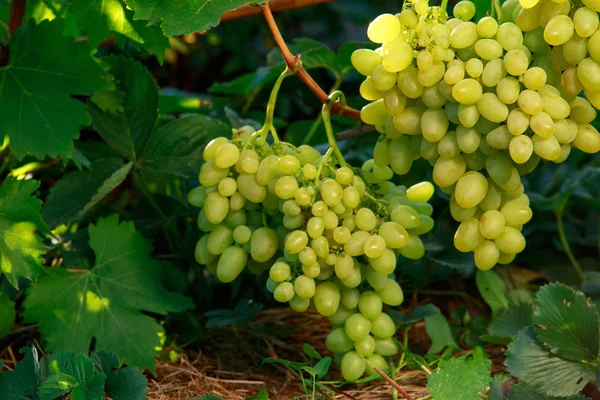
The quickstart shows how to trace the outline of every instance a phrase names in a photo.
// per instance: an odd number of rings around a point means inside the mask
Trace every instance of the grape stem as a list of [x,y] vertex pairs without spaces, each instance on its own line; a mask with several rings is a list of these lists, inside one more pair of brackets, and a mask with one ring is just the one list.
[[448,0],[443,0],[441,1],[440,10],[440,15],[442,20],[446,20],[447,18],[447,10]]
[[323,121],[329,145],[333,150],[338,162],[342,166],[348,166],[338,147],[335,135],[334,135],[332,126],[331,125],[331,112],[332,104],[335,104],[336,101],[339,101],[342,107],[346,105],[345,95],[340,91],[336,89],[329,97],[330,100],[326,103],[324,103],[322,109],[322,113]]
[[[274,19],[269,3],[260,5],[266,22],[279,49],[286,64],[303,83],[313,92],[320,102],[326,104],[331,101],[328,95],[308,73],[305,68],[301,66],[297,67],[299,56],[294,56],[289,49]],[[349,118],[360,121],[360,112],[345,105],[334,103],[332,106],[332,111],[335,115],[340,114]]]
[[575,271],[579,278],[582,283],[586,281],[586,278],[583,272],[579,263],[574,255],[570,246],[567,239],[564,228],[563,219],[563,214],[564,206],[556,210],[555,209],[555,213],[557,224],[558,233],[560,241]]
[[[268,134],[271,133],[272,136],[275,143],[279,143],[280,141],[277,133],[273,125],[274,113],[278,94],[282,83],[285,78],[293,74],[295,72],[288,67],[290,66],[286,66],[285,70],[280,74],[276,81],[270,94],[269,100],[266,109],[266,116],[265,121],[263,126],[260,130],[261,134],[261,141],[264,143]],[[297,65],[301,66],[301,62]]]

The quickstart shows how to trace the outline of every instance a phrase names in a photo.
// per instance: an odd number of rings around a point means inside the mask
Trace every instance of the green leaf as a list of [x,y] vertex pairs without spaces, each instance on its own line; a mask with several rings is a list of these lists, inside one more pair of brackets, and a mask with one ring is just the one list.
[[[299,54],[304,68],[308,70],[312,69],[321,68],[329,70],[334,74],[336,78],[340,75],[341,69],[338,57],[332,50],[323,43],[313,39],[307,38],[297,38],[287,45],[293,54]],[[280,65],[285,65],[280,51],[276,48],[269,53],[268,58],[271,64]]]
[[485,393],[486,387],[492,380],[490,373],[488,370],[492,363],[487,357],[482,348],[478,347],[473,351],[472,356],[464,356],[446,361],[429,376],[427,388],[430,394],[434,400],[478,400],[481,398],[480,393]]
[[92,120],[93,126],[107,143],[124,157],[135,162],[142,153],[149,136],[154,130],[158,113],[158,88],[150,72],[139,63],[121,56],[109,56],[102,60],[110,66],[110,71],[118,81],[117,88],[125,94],[124,111],[119,113],[102,112],[92,105],[89,110]]
[[205,394],[198,398],[188,399],[191,400],[221,400],[223,399],[219,396],[212,394]]
[[538,339],[556,355],[575,361],[585,360],[593,361],[598,359],[600,337],[598,320],[599,316],[595,304],[586,298],[582,292],[577,292],[562,284],[554,283],[541,287],[536,296],[533,318],[534,330]]
[[75,218],[88,211],[96,204],[104,198],[124,181],[133,166],[132,162],[125,164],[119,158],[107,158],[92,163],[90,170],[77,171],[67,174],[53,186],[43,208],[42,215],[44,219],[51,227],[55,227]]
[[13,327],[16,317],[15,304],[5,293],[0,295],[0,339],[10,333]]
[[499,311],[503,310],[508,308],[509,304],[506,294],[506,286],[504,282],[496,272],[491,270],[485,271],[477,270],[476,275],[476,283],[479,291],[482,297],[490,307],[494,315],[497,315]]
[[268,392],[266,388],[261,388],[259,392],[255,395],[248,398],[245,400],[269,400],[269,396]]
[[120,365],[119,361],[115,354],[103,351],[99,352],[95,352],[91,357],[96,366],[96,369],[103,373],[106,377],[105,392],[107,396],[113,400],[143,400],[147,398],[148,393],[147,380],[140,369],[133,367],[127,367],[116,370]]
[[135,19],[140,19],[153,21],[162,20],[161,26],[164,32],[167,36],[174,36],[184,34],[189,34],[198,31],[205,31],[218,24],[222,15],[227,11],[233,10],[241,5],[253,3],[263,3],[266,1],[232,0],[129,0],[127,3],[129,7],[135,11]]
[[218,120],[202,115],[195,115],[175,120],[159,128],[149,139],[141,162],[143,170],[162,177],[171,178],[197,179],[198,172],[203,161],[202,155],[205,146],[211,139],[221,136],[231,136],[231,128],[226,124]]
[[42,400],[52,400],[60,396],[70,393],[73,400],[84,400],[101,399],[104,392],[105,375],[101,373],[96,375],[93,361],[87,355],[80,353],[78,354],[72,351],[65,351],[56,353],[50,356],[49,367],[49,374],[45,380],[41,383],[38,394]]
[[507,347],[505,364],[510,373],[534,390],[550,396],[569,396],[578,393],[595,375],[593,368],[588,364],[581,363],[563,359],[552,354],[536,339],[533,328],[529,327],[519,332],[512,343]]
[[579,395],[572,396],[566,397],[557,397],[549,396],[536,392],[532,390],[524,384],[518,384],[512,388],[508,400],[586,400],[586,397]]
[[162,271],[167,265],[151,257],[152,247],[136,230],[132,222],[119,222],[118,216],[114,215],[99,220],[89,227],[89,242],[96,255],[95,265],[90,271],[70,272],[64,268],[53,269],[31,286],[24,304],[24,318],[26,322],[39,322],[42,335],[49,351],[68,349],[83,352],[88,350],[93,339],[97,350],[111,350],[125,363],[154,370],[155,348],[161,345],[159,335],[164,334],[164,329],[151,317],[144,315],[142,311],[163,315],[169,312],[176,312],[192,308],[193,304],[189,299],[165,289],[160,282]]
[[313,367],[316,372],[316,375],[318,379],[320,379],[324,377],[327,373],[331,364],[332,360],[330,357],[325,357],[318,361]]
[[532,321],[533,308],[531,304],[527,303],[519,303],[512,306],[494,318],[488,327],[488,332],[492,335],[503,338],[510,339],[516,335],[521,330],[527,326],[531,325]]
[[100,91],[95,93],[89,100],[96,105],[100,110],[104,111],[108,111],[112,113],[120,112],[124,112],[123,104],[125,97],[125,93],[119,90],[112,90],[108,91]]
[[209,319],[206,322],[206,327],[208,328],[232,325],[241,324],[249,322],[257,313],[263,309],[263,305],[261,303],[257,303],[250,300],[242,300],[238,302],[233,310],[223,309],[212,310],[205,313],[203,315]]
[[155,54],[161,63],[164,61],[164,50],[170,46],[168,40],[163,34],[158,26],[148,25],[140,21],[134,21],[133,17],[134,13],[126,8],[125,4],[120,0],[71,0],[69,17],[73,16],[82,35],[86,35],[92,46],[96,47],[101,41],[106,40],[114,33],[118,34],[147,49],[149,53]]
[[309,357],[319,360],[323,359],[322,358],[322,356],[315,350],[313,346],[307,343],[304,343],[303,345],[303,349],[304,353],[308,355]]
[[9,64],[0,70],[0,132],[8,132],[11,149],[17,158],[23,158],[27,153],[41,159],[47,156],[70,158],[73,140],[78,137],[80,127],[91,122],[84,103],[71,97],[75,95],[91,96],[97,91],[110,90],[114,87],[111,77],[91,54],[91,49],[88,43],[63,36],[64,25],[59,18],[51,22],[45,20],[36,26],[33,21],[14,32],[9,42],[10,52]]
[[447,320],[440,312],[436,315],[425,317],[425,325],[426,331],[432,343],[430,348],[428,351],[429,354],[434,354],[438,353],[447,347],[454,349],[459,347],[453,336]]
[[407,316],[395,310],[388,310],[387,313],[391,316],[393,320],[399,324],[399,327],[405,327],[415,323],[426,318],[435,316],[440,314],[439,308],[432,304],[427,304],[422,306],[419,306],[412,310],[411,314]]
[[30,279],[37,277],[42,271],[42,256],[46,249],[35,231],[39,230],[48,234],[49,230],[40,217],[41,200],[31,195],[38,189],[40,182],[33,180],[18,180],[8,177],[0,186],[0,270],[15,288],[19,288],[18,278],[23,277]]
[[24,359],[17,363],[13,371],[8,371],[0,374],[0,392],[4,395],[3,400],[38,400],[37,394],[40,376],[40,366],[38,360],[37,351],[33,348],[23,348],[20,352],[25,354]]
[[303,371],[307,367],[309,367],[309,365],[305,363],[302,363],[285,360],[278,358],[273,358],[269,357],[271,358],[266,358],[262,360],[262,364],[275,363],[284,365],[290,368],[299,372]]

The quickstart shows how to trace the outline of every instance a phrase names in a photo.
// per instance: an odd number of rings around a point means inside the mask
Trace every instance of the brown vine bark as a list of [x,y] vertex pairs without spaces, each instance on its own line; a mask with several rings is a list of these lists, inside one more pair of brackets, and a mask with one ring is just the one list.
[[[336,0],[272,0],[269,2],[271,11],[278,12],[295,9],[319,4],[332,2]],[[224,22],[232,20],[239,19],[251,16],[260,15],[262,12],[260,7],[251,4],[241,6],[234,10],[226,12],[221,18],[221,22]]]

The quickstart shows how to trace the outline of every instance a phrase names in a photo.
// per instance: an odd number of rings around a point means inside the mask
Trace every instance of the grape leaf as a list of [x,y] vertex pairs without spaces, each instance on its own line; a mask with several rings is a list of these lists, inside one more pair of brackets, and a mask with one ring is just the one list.
[[512,388],[508,400],[587,400],[586,397],[578,395],[566,397],[557,397],[549,396],[536,392],[532,390],[524,384],[518,384]]
[[118,359],[114,353],[102,352],[95,352],[91,357],[95,364],[97,369],[106,376],[105,392],[108,397],[113,400],[143,400],[147,398],[148,393],[147,380],[140,369],[132,367],[123,368],[116,370],[120,364]]
[[246,0],[128,0],[127,5],[135,11],[135,19],[140,19],[153,21],[162,20],[162,29],[167,36],[173,36],[192,33],[196,31],[205,31],[217,25],[220,21],[221,16],[227,11],[233,10],[242,5],[254,3],[263,3],[267,0],[256,1]]
[[488,370],[492,363],[487,357],[482,348],[478,347],[473,351],[472,356],[464,356],[457,358],[453,358],[440,365],[429,377],[427,386],[429,393],[434,400],[479,400],[481,397],[479,393],[484,393],[487,385],[492,381],[490,372]]
[[541,287],[536,296],[533,318],[534,330],[538,338],[553,354],[575,361],[585,360],[593,361],[598,359],[600,337],[599,328],[599,316],[595,305],[581,292],[577,292],[562,284],[554,283]]
[[152,246],[136,231],[132,222],[119,222],[118,216],[114,215],[99,220],[89,227],[89,242],[96,255],[95,265],[88,271],[71,272],[64,268],[53,269],[31,286],[24,304],[24,321],[29,322],[39,322],[42,337],[47,343],[47,350],[54,351],[69,349],[83,352],[88,350],[94,338],[96,350],[111,350],[127,364],[154,370],[154,356],[164,329],[151,317],[144,315],[141,311],[162,314],[193,308],[193,304],[189,299],[165,289],[160,282],[161,269],[166,265],[150,257]]
[[426,331],[432,343],[428,353],[433,354],[438,353],[447,347],[453,348],[459,348],[453,336],[447,320],[440,312],[439,314],[425,317],[425,325]]
[[594,379],[595,373],[591,365],[563,359],[552,354],[536,339],[533,328],[529,327],[520,331],[511,344],[507,347],[505,364],[511,374],[518,378],[520,382],[528,385],[531,389],[550,396],[569,396],[578,393],[590,380]]
[[40,368],[37,355],[37,351],[33,348],[23,348],[20,352],[25,354],[24,359],[17,363],[13,371],[8,371],[0,374],[0,392],[3,395],[2,400],[38,400],[37,392],[39,384]]
[[6,335],[11,331],[14,324],[16,315],[15,308],[15,304],[5,293],[0,295],[0,339]]
[[52,400],[56,398],[70,393],[73,400],[82,399],[101,399],[104,392],[105,379],[105,375],[101,373],[95,373],[95,369],[94,364],[88,356],[82,353],[78,354],[72,351],[65,351],[56,353],[50,356],[49,367],[49,373],[45,380],[41,383],[38,393],[41,400]]
[[[50,194],[43,207],[42,215],[45,221],[52,227],[56,227],[88,211],[96,204],[122,183],[129,173],[132,167],[132,162],[125,164],[119,158],[108,158],[93,162],[90,170],[77,171],[67,174],[52,187]],[[74,192],[73,188],[78,188]]]
[[488,327],[489,333],[498,337],[510,339],[516,335],[519,331],[527,326],[531,325],[532,321],[533,308],[531,304],[527,303],[519,303],[514,305],[494,318]]
[[479,291],[482,297],[490,307],[494,315],[496,315],[502,310],[508,308],[509,303],[506,294],[506,286],[504,282],[495,271],[485,271],[477,270],[476,275],[476,283]]
[[8,134],[12,151],[17,158],[23,158],[27,153],[39,158],[60,156],[66,158],[70,157],[74,138],[78,138],[80,126],[91,123],[84,103],[70,96],[77,95],[92,96],[95,92],[114,88],[111,77],[91,54],[89,43],[62,36],[65,24],[59,19],[51,21],[43,21],[37,26],[33,21],[17,30],[9,40],[10,56],[9,64],[0,71],[0,132]]
[[40,217],[41,200],[31,195],[39,186],[39,182],[34,180],[18,180],[9,177],[0,186],[0,270],[15,288],[19,289],[18,277],[24,277],[30,279],[38,276],[42,271],[42,254],[47,250],[36,233],[36,229],[49,234],[49,230]]

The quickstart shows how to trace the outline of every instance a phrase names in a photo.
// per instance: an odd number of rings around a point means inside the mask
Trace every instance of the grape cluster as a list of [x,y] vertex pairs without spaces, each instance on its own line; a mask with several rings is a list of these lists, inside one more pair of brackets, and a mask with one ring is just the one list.
[[422,257],[426,251],[419,236],[433,229],[432,208],[427,202],[434,193],[433,184],[425,182],[406,188],[388,181],[393,175],[391,168],[377,166],[373,160],[366,161],[361,169],[354,170],[336,157],[332,148],[324,156],[310,146],[295,147],[281,141],[270,145],[258,139],[249,127],[235,131],[232,139],[220,137],[210,142],[204,150],[204,161],[199,174],[200,186],[189,193],[188,198],[191,204],[201,208],[197,224],[204,234],[197,243],[195,254],[198,263],[204,265],[223,282],[232,282],[246,267],[255,274],[268,271],[267,288],[278,302],[287,303],[296,311],[302,312],[311,307],[330,319],[333,329],[326,342],[327,347],[337,354],[344,378],[351,382],[372,371],[365,359],[384,370],[388,366],[384,357],[396,354],[397,346],[393,338],[397,327],[389,316],[382,312],[384,305],[397,306],[403,302],[403,292],[393,275],[399,254],[412,260]]
[[[360,88],[361,95],[370,102],[360,111],[363,121],[376,127],[382,135],[376,145],[373,158],[377,167],[389,166],[397,174],[407,174],[416,159],[423,158],[433,166],[433,179],[440,189],[451,196],[450,204],[452,216],[460,223],[454,238],[455,247],[461,252],[473,252],[476,266],[485,271],[498,263],[507,264],[526,247],[521,230],[533,215],[520,177],[533,171],[542,159],[558,163],[565,160],[573,147],[588,153],[600,152],[600,134],[590,123],[596,116],[595,106],[600,106],[600,31],[598,27],[599,2],[586,0],[580,8],[568,0],[508,0],[503,4],[500,23],[489,15],[474,23],[475,5],[469,1],[460,1],[454,8],[454,18],[446,19],[444,9],[429,6],[427,0],[406,0],[400,14],[381,14],[368,27],[367,35],[371,41],[382,46],[375,50],[359,49],[352,54],[352,62],[357,71],[366,77]],[[577,97],[583,90],[587,98]]]

